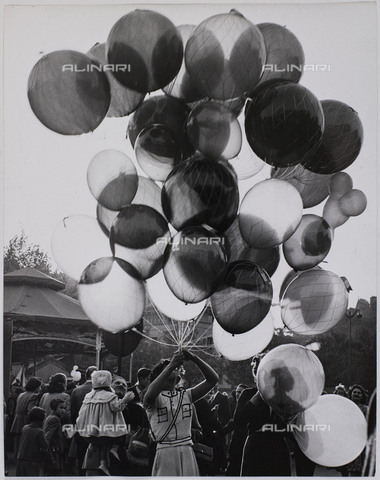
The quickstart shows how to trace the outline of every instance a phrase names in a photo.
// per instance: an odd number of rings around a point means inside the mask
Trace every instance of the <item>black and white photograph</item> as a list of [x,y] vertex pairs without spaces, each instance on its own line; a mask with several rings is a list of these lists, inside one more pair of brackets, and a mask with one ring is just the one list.
[[321,477],[376,477],[378,230],[378,104],[378,5],[376,1],[298,1],[226,2],[178,0],[145,3],[92,1],[88,2],[1,0],[2,44],[2,195],[3,295],[2,366],[3,409],[0,477]]

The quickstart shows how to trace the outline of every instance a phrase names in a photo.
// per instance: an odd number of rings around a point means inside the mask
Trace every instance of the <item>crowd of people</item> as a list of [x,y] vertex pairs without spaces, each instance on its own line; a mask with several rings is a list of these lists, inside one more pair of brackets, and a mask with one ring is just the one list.
[[[254,358],[252,363],[253,385],[239,384],[230,395],[218,389],[219,375],[203,360],[189,351],[183,350],[175,353],[171,359],[163,360],[152,368],[144,367],[138,370],[136,382],[133,386],[122,377],[93,366],[87,367],[83,384],[70,383],[62,372],[53,375],[46,386],[36,377],[30,378],[24,388],[13,384],[6,406],[6,463],[12,456],[16,464],[16,476],[124,475],[133,476],[313,476],[316,466],[301,451],[290,432],[283,428],[287,420],[275,413],[263,400],[256,387],[256,373],[261,356]],[[351,398],[367,416],[367,392],[362,386],[355,384],[348,388],[340,383],[333,393]],[[198,384],[190,386],[182,372],[184,362],[192,361],[198,368],[203,378]],[[340,467],[341,476],[360,475],[363,464],[362,455],[348,465]],[[260,428],[269,423],[280,427],[270,431]]]

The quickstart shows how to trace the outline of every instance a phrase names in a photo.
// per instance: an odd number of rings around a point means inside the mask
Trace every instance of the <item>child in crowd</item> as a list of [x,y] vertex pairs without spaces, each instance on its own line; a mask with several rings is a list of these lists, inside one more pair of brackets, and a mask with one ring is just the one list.
[[48,466],[46,473],[51,476],[58,476],[64,474],[64,455],[65,445],[62,427],[61,419],[66,413],[66,405],[63,399],[55,398],[50,403],[51,414],[47,416],[43,426],[43,428],[45,439],[54,460],[54,465]]

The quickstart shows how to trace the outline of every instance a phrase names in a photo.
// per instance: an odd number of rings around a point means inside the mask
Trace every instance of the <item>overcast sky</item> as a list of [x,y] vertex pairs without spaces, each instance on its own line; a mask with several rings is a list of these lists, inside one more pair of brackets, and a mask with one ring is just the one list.
[[[96,203],[87,186],[86,173],[88,165],[93,156],[102,150],[109,148],[123,151],[134,160],[134,154],[125,136],[128,118],[107,119],[92,133],[80,136],[63,136],[49,130],[40,123],[31,110],[27,97],[27,84],[29,73],[36,62],[44,55],[55,50],[70,49],[86,52],[97,42],[104,42],[113,24],[123,15],[137,8],[147,8],[165,15],[176,24],[198,24],[209,16],[235,8],[254,23],[271,22],[284,25],[296,35],[303,47],[307,64],[329,64],[329,71],[306,71],[300,81],[321,100],[334,99],[345,102],[358,112],[364,128],[364,143],[359,157],[346,171],[353,179],[354,188],[363,190],[368,200],[368,207],[361,216],[351,218],[335,231],[333,246],[322,267],[348,279],[353,288],[349,304],[354,305],[358,297],[367,299],[376,294],[377,204],[377,42],[376,3],[286,4],[239,5],[234,3],[221,5],[137,5],[125,5],[91,6],[8,6],[5,10],[4,57],[5,114],[4,119],[4,242],[24,230],[31,242],[38,244],[51,256],[50,239],[55,226],[66,216],[80,213],[95,216]],[[282,258],[281,264],[273,279],[274,288],[277,293],[284,277],[290,268]],[[265,167],[258,175],[242,183],[241,188],[242,194],[255,183],[269,177],[269,168]],[[304,212],[322,215],[324,202],[315,208]]]

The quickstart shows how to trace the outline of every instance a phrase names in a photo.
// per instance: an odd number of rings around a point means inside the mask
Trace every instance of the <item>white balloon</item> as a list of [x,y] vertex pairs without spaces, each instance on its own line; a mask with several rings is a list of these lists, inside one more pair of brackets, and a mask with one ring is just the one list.
[[180,321],[187,321],[193,319],[202,313],[206,306],[207,300],[202,301],[198,303],[185,303],[177,298],[172,292],[166,282],[163,271],[161,269],[157,274],[146,281],[146,287],[149,298],[161,313],[172,319]]
[[58,224],[53,233],[51,240],[51,247],[55,261],[65,274],[75,280],[79,281],[83,271],[92,261],[102,257],[106,257],[111,255],[111,251],[108,238],[101,229],[96,219],[86,215],[74,215],[65,218]]
[[217,321],[213,322],[212,332],[215,349],[224,357],[232,361],[240,361],[248,359],[265,349],[272,339],[274,331],[274,321],[272,313],[270,311],[265,318],[254,328],[245,333],[232,335],[232,334],[224,330]]
[[292,431],[300,448],[307,457],[317,464],[329,467],[335,467],[344,465],[356,459],[365,448],[367,437],[367,422],[359,407],[352,401],[340,395],[329,394],[320,396],[315,404],[297,415]]

